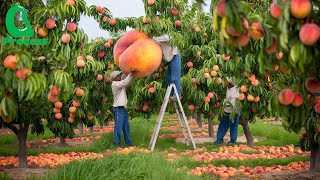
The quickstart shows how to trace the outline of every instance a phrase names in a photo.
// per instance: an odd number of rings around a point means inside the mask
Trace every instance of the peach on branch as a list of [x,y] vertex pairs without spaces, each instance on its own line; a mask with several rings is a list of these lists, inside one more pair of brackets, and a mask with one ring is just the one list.
[[60,94],[60,90],[55,86],[52,86],[50,90],[50,94],[54,96],[58,96]]
[[128,74],[133,71],[133,77],[146,77],[153,73],[159,66],[161,62],[162,58],[162,51],[160,46],[152,40],[145,34],[136,30],[131,30],[123,35],[117,42],[113,50],[115,62],[120,68],[124,74]]
[[318,40],[320,36],[320,29],[318,25],[313,23],[305,23],[301,28],[299,32],[299,37],[302,43],[310,46],[315,44]]
[[283,89],[278,95],[278,97],[280,104],[284,105],[288,105],[292,103],[294,100],[294,92],[290,89]]
[[257,40],[263,37],[264,35],[264,31],[262,25],[258,22],[254,22],[250,25],[249,29],[250,37],[253,39]]
[[174,16],[178,15],[179,11],[178,9],[174,7],[171,11],[172,15]]
[[31,75],[32,74],[32,70],[25,68],[21,68],[23,69],[18,69],[16,72],[16,77],[19,79],[23,80],[27,78],[27,76]]
[[297,107],[301,106],[303,103],[303,97],[301,93],[294,93],[294,99],[292,103],[291,104],[292,106]]
[[64,106],[63,105],[62,102],[58,101],[59,102],[55,102],[55,108],[60,109]]
[[46,23],[46,27],[49,29],[53,29],[56,25],[56,23],[54,19],[50,18],[51,19],[47,19],[45,25]]
[[67,29],[69,32],[73,32],[76,31],[77,27],[77,25],[75,23],[71,22],[67,24]]
[[246,34],[243,34],[237,37],[236,39],[236,43],[238,47],[242,47],[248,44],[250,39],[250,37],[249,33],[244,33]]
[[305,86],[308,91],[314,94],[320,91],[320,82],[312,78],[308,78],[306,82],[305,81]]
[[282,9],[280,8],[278,3],[277,2],[273,2],[270,7],[270,12],[272,17],[276,19],[279,19],[281,17],[282,13]]
[[220,0],[217,5],[216,8],[217,12],[220,17],[224,17],[225,16],[226,8],[226,4],[227,6],[226,1],[227,0]]
[[51,94],[49,94],[48,97],[49,102],[52,102],[53,103],[57,101],[58,100],[58,96],[55,96]]
[[41,37],[46,37],[47,36],[47,32],[42,28],[39,28],[38,33]]
[[110,25],[112,26],[116,25],[116,20],[115,19],[111,19],[109,22]]
[[63,34],[61,37],[61,42],[65,43],[65,44],[69,43],[71,38],[69,34]]
[[148,5],[151,6],[155,3],[155,0],[148,0]]
[[8,55],[5,59],[3,65],[4,63],[4,67],[7,68],[8,68],[12,70],[16,70],[17,68],[17,55]]
[[295,18],[302,19],[307,17],[310,13],[312,9],[312,6],[310,0],[291,0],[290,5],[290,9],[291,15],[295,17]]
[[67,6],[74,6],[75,4],[75,0],[67,0],[66,3]]

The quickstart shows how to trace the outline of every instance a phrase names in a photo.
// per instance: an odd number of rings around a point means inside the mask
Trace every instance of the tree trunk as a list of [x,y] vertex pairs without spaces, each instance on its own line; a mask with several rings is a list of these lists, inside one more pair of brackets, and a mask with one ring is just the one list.
[[67,145],[66,142],[66,136],[62,136],[61,134],[60,139],[60,147],[65,147]]
[[199,128],[203,128],[202,123],[201,115],[201,111],[198,111],[197,114],[196,121],[199,127]]
[[90,129],[89,130],[89,131],[91,135],[94,131],[94,127],[92,126],[88,128]]
[[279,121],[282,119],[278,116],[275,116],[275,119],[274,120],[278,122]]
[[100,129],[104,128],[103,127],[103,123],[100,123]]
[[320,172],[320,145],[318,144],[317,143],[316,147],[311,147],[310,162],[310,170],[313,172]]
[[[28,164],[27,163],[27,149],[26,144],[28,128],[23,128],[21,129],[20,129],[17,135],[19,143],[18,155],[19,163],[19,168],[27,168]],[[30,126],[28,125],[27,125],[28,127]]]
[[79,133],[79,134],[83,134],[83,123],[81,119],[80,119],[78,127]]
[[193,111],[192,114],[192,118],[195,119],[197,118],[197,115],[195,111]]
[[213,118],[209,117],[208,120],[208,127],[209,137],[214,137],[213,121]]
[[247,141],[247,145],[250,147],[253,147],[254,141],[254,140],[249,128],[248,121],[244,119],[240,118],[239,123],[241,125],[242,125],[245,136]]

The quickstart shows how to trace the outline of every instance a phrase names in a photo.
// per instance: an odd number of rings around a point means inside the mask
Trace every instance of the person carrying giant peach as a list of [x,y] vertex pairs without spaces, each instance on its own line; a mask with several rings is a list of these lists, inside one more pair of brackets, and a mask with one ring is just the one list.
[[131,72],[128,76],[121,76],[121,72],[119,71],[114,71],[110,74],[110,78],[112,81],[111,88],[112,86],[112,91],[114,98],[113,108],[114,120],[114,142],[116,147],[120,147],[122,132],[123,132],[126,145],[128,146],[132,146],[132,141],[130,135],[130,126],[128,120],[128,114],[126,108],[128,100],[127,98],[126,91],[127,87],[132,83],[134,79]]
[[[152,39],[160,45],[165,59],[169,63],[167,72],[166,77],[168,84],[174,83],[177,89],[179,96],[181,96],[181,87],[180,83],[181,73],[181,57],[178,48],[170,44],[170,38],[168,34],[163,34],[162,36],[152,37]],[[175,100],[178,98],[174,95],[174,91],[172,90],[170,97],[171,100]]]

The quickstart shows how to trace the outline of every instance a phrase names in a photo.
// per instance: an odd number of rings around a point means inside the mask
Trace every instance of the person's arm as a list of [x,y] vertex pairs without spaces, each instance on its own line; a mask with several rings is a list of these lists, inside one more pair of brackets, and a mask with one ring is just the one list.
[[120,81],[115,81],[114,80],[113,85],[118,88],[122,88],[127,86],[131,84],[130,83],[133,81],[133,77],[131,72],[126,78]]
[[169,42],[170,38],[169,35],[166,34],[161,36],[155,37],[153,37],[153,40],[157,42]]

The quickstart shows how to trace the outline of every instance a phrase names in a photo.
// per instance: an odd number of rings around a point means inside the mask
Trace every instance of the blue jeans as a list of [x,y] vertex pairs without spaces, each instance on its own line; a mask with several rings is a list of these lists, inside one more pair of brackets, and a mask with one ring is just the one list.
[[121,141],[122,131],[123,131],[125,142],[127,146],[131,146],[132,145],[132,141],[130,137],[130,126],[128,121],[128,117],[127,110],[122,106],[120,107],[113,107],[114,121],[114,140],[115,144],[117,147],[120,146]]
[[232,122],[230,115],[230,113],[227,113],[225,111],[221,118],[221,121],[220,121],[217,133],[217,143],[222,143],[225,135],[229,128],[230,126],[230,143],[236,143],[237,138],[238,134],[238,125],[240,117],[239,113],[238,115],[237,113],[234,119],[234,122]]
[[[167,81],[169,85],[172,83],[174,83],[177,89],[179,96],[181,96],[180,77],[181,79],[181,59],[180,54],[178,54],[173,57],[173,58],[169,63],[169,64],[166,76]],[[171,96],[175,95],[174,94],[174,90],[171,91]]]

